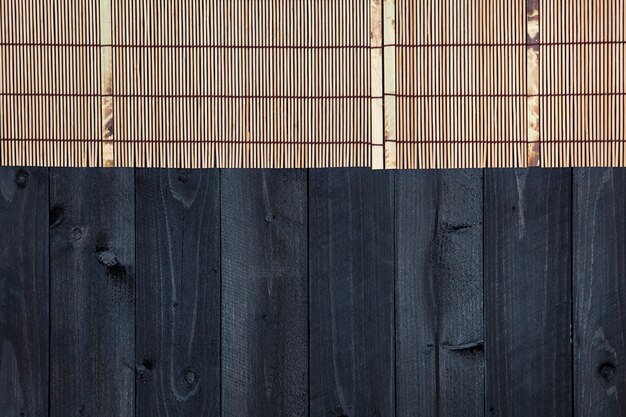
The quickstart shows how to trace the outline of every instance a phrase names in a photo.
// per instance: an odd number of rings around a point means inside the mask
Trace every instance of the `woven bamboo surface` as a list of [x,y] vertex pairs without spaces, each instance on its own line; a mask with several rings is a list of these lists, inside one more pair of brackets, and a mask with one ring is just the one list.
[[626,0],[266,0],[159,1],[85,0],[44,1],[0,2],[0,165],[281,168],[365,166],[377,169],[483,167],[625,166],[626,72]]

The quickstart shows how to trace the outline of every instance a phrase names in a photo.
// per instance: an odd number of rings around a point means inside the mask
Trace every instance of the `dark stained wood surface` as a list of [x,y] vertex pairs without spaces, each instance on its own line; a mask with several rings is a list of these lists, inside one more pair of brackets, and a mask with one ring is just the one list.
[[484,228],[484,292],[487,373],[486,388],[486,404],[488,416],[570,416],[572,412],[572,362],[570,336],[571,316],[571,169],[526,169],[522,170],[487,170],[485,175]]
[[48,411],[49,319],[48,206],[48,169],[0,168],[0,368],[0,416],[46,416]]
[[305,170],[248,171],[228,170],[222,173],[222,294],[223,376],[222,380],[223,416],[308,416],[308,323],[307,216],[307,175]]
[[575,415],[592,417],[609,416],[626,416],[626,174],[624,170],[581,169],[576,171],[574,178],[573,231],[573,255],[574,345],[575,393],[574,397]]
[[451,171],[409,171],[396,173],[395,187],[396,317],[396,366],[397,416],[480,415],[484,408],[484,362],[482,244],[483,176],[481,170],[455,170]]
[[51,169],[50,174],[50,335],[50,416],[111,416],[126,417],[135,415],[135,249],[134,174],[133,170],[81,169]]
[[393,229],[394,192],[393,174],[366,170],[317,170],[309,172],[309,237],[310,307],[310,416],[393,416],[395,408],[394,375],[394,296]]
[[435,416],[613,417],[626,415],[625,255],[626,171],[620,169],[528,170],[372,171],[368,169],[294,170],[89,170],[4,168],[0,170],[0,417],[167,416],[326,416],[330,417]]
[[181,416],[220,417],[220,263],[220,192],[218,171],[160,170],[138,170],[136,181],[137,217],[136,221],[137,299],[136,351],[137,383],[137,416]]

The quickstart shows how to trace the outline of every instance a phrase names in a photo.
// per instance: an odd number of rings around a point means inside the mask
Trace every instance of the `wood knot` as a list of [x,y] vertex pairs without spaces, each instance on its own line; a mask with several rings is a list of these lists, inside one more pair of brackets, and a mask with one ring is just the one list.
[[200,376],[198,372],[195,369],[191,368],[186,368],[183,372],[183,376],[184,382],[188,385],[193,385],[197,384],[198,381]]
[[49,228],[53,228],[61,224],[64,218],[64,207],[61,205],[54,205],[49,211]]
[[155,366],[155,360],[150,358],[147,358],[143,360],[141,366],[146,370],[153,370]]
[[74,241],[76,241],[80,240],[83,236],[83,231],[81,227],[73,227],[70,233],[70,239]]
[[441,227],[444,232],[453,232],[462,231],[464,230],[469,229],[475,226],[474,224],[463,224],[465,223],[454,224],[445,222],[443,223],[442,223]]
[[191,175],[191,170],[189,169],[178,169],[177,172],[178,175],[177,176],[178,181],[183,182],[181,183],[186,183],[189,179]]
[[607,362],[601,364],[598,369],[598,372],[602,379],[608,382],[608,381],[612,380],[617,370],[615,365],[611,363]]
[[265,216],[265,221],[268,223],[272,223],[275,219],[275,215],[271,213],[270,213]]
[[19,189],[20,188],[25,188],[29,181],[29,173],[23,169],[19,169],[16,173],[14,179],[15,182]]
[[451,344],[447,342],[443,342],[441,346],[445,349],[462,354],[473,355],[479,355],[483,353],[484,349],[484,341],[480,340],[465,343],[457,344]]
[[144,381],[145,379],[145,373],[148,371],[152,371],[154,368],[155,362],[151,359],[147,358],[140,364],[136,365],[136,368],[135,368],[137,376],[138,379]]
[[96,248],[96,257],[99,263],[107,267],[113,267],[119,265],[119,261],[116,255],[112,252],[106,248]]
[[112,251],[105,247],[97,247],[95,252],[97,261],[102,265],[106,267],[107,277],[113,281],[115,285],[121,288],[126,285],[129,291],[132,291],[132,283],[127,274],[126,268]]
[[341,406],[335,406],[332,410],[332,411],[336,417],[348,417],[348,416],[344,414],[343,409]]

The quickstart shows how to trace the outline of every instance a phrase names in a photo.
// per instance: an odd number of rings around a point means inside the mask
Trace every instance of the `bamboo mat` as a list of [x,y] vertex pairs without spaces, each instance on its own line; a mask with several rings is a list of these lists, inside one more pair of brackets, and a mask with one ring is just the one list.
[[145,1],[113,0],[61,0],[53,2],[28,1],[0,3],[0,165],[273,168],[325,167],[422,168],[560,166],[625,166],[626,66],[626,0],[280,0]]

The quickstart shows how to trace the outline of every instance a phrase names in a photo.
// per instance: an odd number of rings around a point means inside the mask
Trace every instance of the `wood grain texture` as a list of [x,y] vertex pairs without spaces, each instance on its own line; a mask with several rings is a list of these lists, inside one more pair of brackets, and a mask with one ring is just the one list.
[[0,168],[0,271],[0,415],[9,417],[18,416],[47,416],[48,410],[49,286],[48,247],[48,169]]
[[309,172],[309,260],[310,282],[310,388],[311,416],[373,416],[386,417],[395,415],[394,388],[394,344],[393,185],[393,173],[354,169],[350,170],[318,170]]
[[626,298],[626,256],[626,174],[623,170],[593,169],[576,169],[574,173],[573,261],[574,333],[574,379],[576,388],[574,397],[575,415],[592,417],[609,416],[626,416],[626,306],[623,302]]
[[222,278],[223,396],[223,416],[308,416],[308,283],[307,260],[307,179],[305,170],[262,171],[258,170],[236,171],[227,169],[222,176],[222,244],[223,274]]
[[483,192],[483,176],[481,170],[466,171],[409,171],[396,173],[395,185],[396,315],[396,364],[397,416],[477,416],[483,413],[484,405],[483,267],[482,226]]
[[570,337],[571,310],[571,170],[531,170],[487,170],[485,177],[485,273],[484,277],[487,377],[487,415],[500,416],[572,416],[572,363]]
[[50,416],[134,416],[135,382],[135,325],[134,174],[132,170],[100,170],[50,169],[50,233],[51,319],[50,350]]
[[215,417],[220,415],[220,203],[219,172],[214,170],[137,170],[136,196],[137,204],[137,324],[136,328],[137,376],[137,416],[182,416]]
[[277,171],[51,170],[50,188],[47,169],[0,168],[0,417],[78,416],[220,416],[260,415],[350,417],[363,416],[563,416],[618,417],[626,414],[625,332],[626,262],[626,172],[604,169],[562,170],[493,170],[479,171],[373,172],[369,170]]

